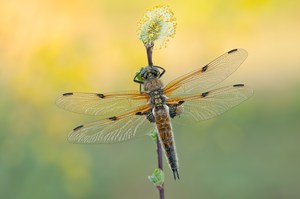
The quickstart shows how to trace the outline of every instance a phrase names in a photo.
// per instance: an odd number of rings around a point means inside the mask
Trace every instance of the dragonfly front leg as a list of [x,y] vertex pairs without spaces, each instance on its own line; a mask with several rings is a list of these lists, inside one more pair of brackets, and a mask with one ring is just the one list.
[[144,84],[144,82],[138,79],[140,78],[138,78],[140,75],[140,73],[137,73],[133,79],[134,82],[139,84],[140,85],[139,88],[141,95],[143,93],[142,88],[142,84]]

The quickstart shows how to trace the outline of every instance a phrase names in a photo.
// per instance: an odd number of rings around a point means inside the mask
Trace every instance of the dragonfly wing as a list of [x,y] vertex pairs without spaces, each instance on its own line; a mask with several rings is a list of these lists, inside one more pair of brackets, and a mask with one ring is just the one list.
[[164,89],[165,94],[169,97],[184,96],[200,93],[206,91],[210,88],[223,81],[237,69],[243,62],[247,57],[247,51],[240,49],[234,49],[224,54],[216,59],[205,66],[201,68],[180,77],[174,80],[167,85]]
[[140,93],[136,91],[126,91],[128,92],[109,93],[105,94],[93,93],[82,93],[78,92],[70,93],[66,93],[59,97],[56,101],[57,106],[58,106],[69,111],[90,115],[101,116],[100,118],[105,118],[109,117],[113,115],[120,115],[120,114],[146,104],[148,101],[148,96]]
[[154,123],[149,122],[146,114],[141,114],[151,110],[149,106],[144,106],[135,110],[120,116],[116,116],[79,126],[73,129],[73,131],[68,135],[68,140],[73,143],[102,143],[100,144],[106,143],[106,144],[122,142],[128,140],[147,134],[154,130]]
[[236,84],[238,85],[229,86],[217,89],[207,92],[205,92],[199,95],[195,95],[186,97],[169,99],[169,104],[175,104],[179,102],[184,108],[184,112],[178,117],[174,121],[180,122],[188,120],[197,121],[206,120],[214,117],[219,115],[228,110],[238,105],[242,102],[249,98],[253,94],[253,90],[247,87],[242,84]]

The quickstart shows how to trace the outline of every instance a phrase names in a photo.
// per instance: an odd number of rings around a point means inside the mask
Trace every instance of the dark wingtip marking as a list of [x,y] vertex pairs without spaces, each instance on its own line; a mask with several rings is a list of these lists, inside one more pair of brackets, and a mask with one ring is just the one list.
[[77,126],[77,127],[72,130],[75,131],[76,131],[83,127],[83,125],[79,125],[81,126]]
[[107,118],[113,121],[116,121],[118,119],[116,118],[118,117],[114,116],[109,118]]
[[178,104],[180,105],[184,103],[184,101],[179,101]]
[[205,72],[207,70],[208,66],[207,64],[206,66],[202,67],[202,71]]
[[69,96],[74,94],[71,92],[67,93],[64,93],[63,96]]
[[105,97],[104,94],[97,94],[98,97],[103,98]]
[[236,84],[234,85],[232,86],[234,87],[244,87],[244,84]]
[[235,49],[228,51],[228,54],[232,53],[238,50],[239,49]]
[[141,112],[137,112],[136,115],[143,115],[143,113]]
[[206,97],[207,96],[209,92],[205,92],[201,94],[202,97]]
[[176,180],[176,179],[180,180],[179,173],[178,174],[178,169],[172,169],[173,173],[174,180]]

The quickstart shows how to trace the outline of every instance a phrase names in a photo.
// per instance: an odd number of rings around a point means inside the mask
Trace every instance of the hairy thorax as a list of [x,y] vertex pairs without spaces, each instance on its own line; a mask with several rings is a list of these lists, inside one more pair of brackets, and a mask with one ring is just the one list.
[[148,80],[144,82],[144,88],[145,92],[149,95],[150,99],[150,103],[152,108],[158,109],[162,109],[166,102],[166,98],[163,92],[163,88],[162,90],[163,85],[161,81],[159,79],[155,78],[154,79]]
[[157,78],[152,78],[154,79],[146,80],[144,83],[144,90],[147,92],[153,91],[155,90],[162,89],[163,85],[162,81],[161,80]]

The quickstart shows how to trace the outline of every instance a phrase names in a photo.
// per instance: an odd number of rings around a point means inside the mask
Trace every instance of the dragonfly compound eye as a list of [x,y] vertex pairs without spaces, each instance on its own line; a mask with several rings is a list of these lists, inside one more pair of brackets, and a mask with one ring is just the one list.
[[159,77],[160,73],[158,69],[152,66],[149,66],[145,68],[141,73],[141,77],[144,79],[150,79],[154,78]]

